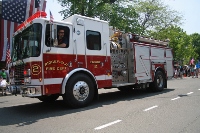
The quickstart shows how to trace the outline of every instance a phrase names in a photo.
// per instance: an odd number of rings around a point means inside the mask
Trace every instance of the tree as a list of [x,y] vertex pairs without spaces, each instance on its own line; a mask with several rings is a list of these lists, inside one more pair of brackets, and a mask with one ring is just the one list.
[[111,0],[112,1],[108,0],[58,0],[58,1],[61,5],[64,8],[60,11],[61,15],[64,15],[64,19],[74,14],[79,14],[84,16],[93,17],[97,17],[97,13],[99,9],[100,9],[107,3],[112,3],[115,1]]
[[158,32],[152,32],[151,35],[152,36],[158,39],[163,40],[169,39],[170,41],[169,46],[173,49],[174,59],[176,61],[180,61],[184,63],[184,64],[188,64],[191,58],[194,57],[196,59],[198,55],[197,56],[196,50],[197,49],[193,47],[192,43],[192,39],[189,35],[188,36],[184,30],[179,27],[175,26],[171,26],[166,29],[161,30]]
[[126,4],[123,0],[119,0],[112,4],[105,4],[103,8],[102,6],[102,9],[99,9],[99,13],[98,11],[97,15],[99,18],[99,19],[108,21],[110,26],[112,26],[116,27],[121,30],[124,30],[126,32],[138,33],[140,30],[140,26],[139,26],[137,18],[138,18],[138,14],[135,11],[134,7],[131,5],[126,5]]
[[198,53],[198,59],[200,59],[200,34],[196,33],[191,34],[190,36],[192,40],[192,45],[194,49],[195,47],[196,51],[197,55]]
[[81,0],[80,1],[76,0],[58,0],[61,4],[62,7],[66,7],[59,13],[64,14],[64,18],[66,18],[76,13],[76,14],[80,14],[86,16],[96,18],[98,18],[102,20],[108,21],[110,26],[112,26],[116,27],[121,30],[125,30],[127,32],[133,32],[137,33],[140,32],[140,27],[137,20],[138,16],[133,6],[131,5],[127,5],[127,0]]
[[148,34],[148,32],[152,30],[155,31],[159,31],[167,28],[171,26],[176,26],[181,24],[182,16],[177,11],[173,10],[172,10],[160,0],[138,0],[138,2],[136,2],[134,8],[135,6],[136,11],[139,15],[139,23],[142,28],[141,34]]

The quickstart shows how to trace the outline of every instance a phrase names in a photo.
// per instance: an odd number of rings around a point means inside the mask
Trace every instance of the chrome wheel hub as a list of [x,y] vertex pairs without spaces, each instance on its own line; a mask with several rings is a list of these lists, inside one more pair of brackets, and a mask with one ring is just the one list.
[[157,80],[157,85],[158,87],[162,87],[164,82],[163,81],[163,77],[160,75],[158,75]]
[[88,97],[89,93],[89,87],[87,83],[83,81],[79,81],[74,85],[73,90],[73,94],[76,99],[76,100],[81,101],[83,101]]

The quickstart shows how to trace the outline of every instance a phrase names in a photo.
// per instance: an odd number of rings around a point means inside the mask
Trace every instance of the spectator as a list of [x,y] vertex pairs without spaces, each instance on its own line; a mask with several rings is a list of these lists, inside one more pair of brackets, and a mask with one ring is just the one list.
[[191,74],[192,78],[196,78],[194,76],[194,67],[195,66],[191,65]]
[[188,77],[192,76],[191,75],[190,69],[192,68],[188,67],[187,69]]
[[9,82],[9,71],[6,67],[5,69],[6,75],[6,81]]
[[176,67],[175,69],[175,76],[173,77],[177,78],[178,72]]
[[3,79],[7,80],[7,75],[5,69],[2,69],[1,74],[0,72],[0,77],[1,75]]
[[180,66],[180,77],[182,80],[183,72],[183,68],[184,67]]
[[[2,91],[2,95],[7,95],[6,90],[7,92],[7,86],[8,84],[5,79],[4,80],[2,76],[0,76],[0,88]],[[4,92],[4,93],[3,94],[3,92]]]

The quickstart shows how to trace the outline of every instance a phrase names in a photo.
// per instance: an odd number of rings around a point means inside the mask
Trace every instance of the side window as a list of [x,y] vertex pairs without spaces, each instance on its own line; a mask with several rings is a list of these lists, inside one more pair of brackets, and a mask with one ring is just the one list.
[[[57,25],[54,31],[54,32],[56,32],[57,33],[53,33],[57,35],[53,37],[55,38],[53,39],[57,40],[57,46],[54,47],[63,48],[68,48],[69,46],[70,31],[69,27],[65,26]],[[47,24],[46,27],[45,38],[45,42],[46,46],[50,47],[50,45],[53,46],[53,42],[54,44],[53,40],[50,35],[52,34],[50,28],[50,24]]]
[[101,50],[101,34],[100,33],[95,31],[91,31],[87,30],[86,33],[86,39],[87,45],[87,49],[92,50]]
[[68,48],[69,46],[69,39],[70,31],[69,27],[65,26],[58,25],[57,28],[57,33],[58,47]]

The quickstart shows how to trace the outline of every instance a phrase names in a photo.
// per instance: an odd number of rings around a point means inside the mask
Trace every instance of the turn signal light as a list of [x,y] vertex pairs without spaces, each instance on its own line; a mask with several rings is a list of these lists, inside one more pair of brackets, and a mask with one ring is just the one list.
[[27,71],[25,69],[24,71],[24,75],[27,75]]

